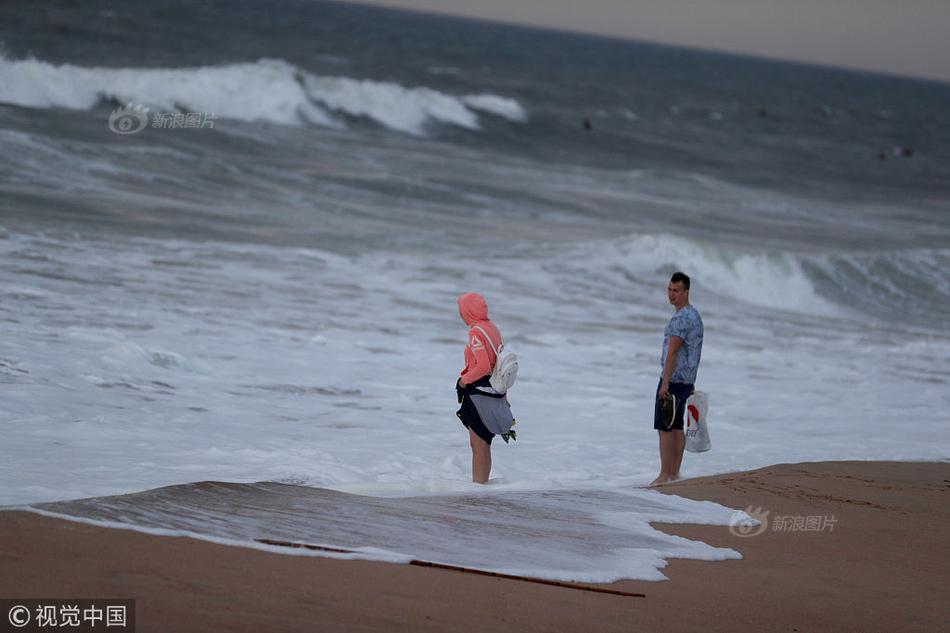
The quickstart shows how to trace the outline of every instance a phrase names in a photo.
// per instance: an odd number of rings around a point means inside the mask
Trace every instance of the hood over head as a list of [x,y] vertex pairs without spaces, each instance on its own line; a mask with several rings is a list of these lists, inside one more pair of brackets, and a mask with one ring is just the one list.
[[478,322],[488,321],[488,310],[486,301],[482,295],[475,293],[468,293],[461,296],[458,300],[459,312],[466,324],[471,326]]

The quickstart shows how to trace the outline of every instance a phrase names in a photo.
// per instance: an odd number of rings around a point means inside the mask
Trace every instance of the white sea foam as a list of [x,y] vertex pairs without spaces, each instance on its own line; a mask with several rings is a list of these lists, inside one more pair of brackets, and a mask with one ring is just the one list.
[[655,273],[671,269],[693,271],[698,285],[709,291],[760,306],[786,310],[794,310],[832,316],[841,314],[840,308],[818,294],[813,283],[802,268],[803,258],[787,253],[748,253],[699,240],[670,235],[646,235],[631,237],[615,244],[614,249],[604,250],[602,246],[597,247],[598,256],[597,265],[605,266],[617,265],[636,272]]
[[[706,338],[698,386],[709,394],[713,451],[684,459],[684,475],[695,476],[793,462],[833,459],[948,459],[950,340],[940,321],[920,332],[883,326],[860,314],[836,315],[809,308],[814,290],[784,282],[787,293],[804,292],[808,301],[759,306],[744,291],[759,272],[731,267],[708,253],[696,255],[692,244],[664,238],[629,238],[545,251],[518,253],[487,274],[476,265],[441,272],[426,254],[377,252],[351,257],[308,249],[147,239],[118,241],[13,233],[0,242],[0,286],[31,289],[2,296],[8,334],[0,343],[1,379],[7,384],[0,419],[7,449],[0,465],[0,503],[29,503],[133,492],[192,481],[279,481],[387,497],[592,489],[621,493],[649,482],[657,472],[652,414],[663,328],[670,314],[660,267],[677,265],[685,253],[697,283],[692,299],[704,315]],[[520,438],[513,444],[494,443],[492,481],[486,488],[471,483],[469,439],[455,417],[454,377],[460,369],[465,328],[457,318],[455,298],[470,289],[483,292],[504,335],[518,346],[522,366],[511,398]],[[598,559],[585,568],[570,564],[573,575],[606,578],[618,573],[655,574],[664,555],[618,555],[619,567]],[[658,521],[670,515],[644,509],[645,498],[630,503]],[[617,512],[600,522],[642,521]],[[689,557],[715,556],[689,545]],[[915,419],[915,433],[906,433],[906,419]]]
[[420,136],[429,124],[444,124],[479,130],[478,110],[517,121],[526,120],[525,111],[515,100],[491,94],[455,96],[424,87],[406,87],[390,82],[314,75],[281,59],[261,59],[255,62],[188,68],[129,68],[83,67],[67,64],[57,65],[36,59],[14,60],[0,58],[0,102],[39,108],[89,109],[104,99],[145,105],[153,111],[180,111],[212,113],[216,116],[246,121],[264,121],[289,125],[312,124],[340,128],[344,123],[337,115],[368,118],[391,129]]
[[446,123],[469,129],[479,129],[477,115],[458,98],[427,88],[406,88],[395,83],[353,80],[348,78],[307,76],[305,84],[309,94],[332,110],[355,116],[366,116],[390,128],[412,134],[422,134],[428,121]]
[[[14,507],[4,509],[30,512],[42,516],[67,520],[92,526],[132,531],[155,536],[189,538],[222,545],[235,546],[284,555],[337,559],[342,560],[365,560],[405,564],[411,561],[411,557],[379,548],[368,547],[364,548],[355,548],[349,552],[336,552],[324,550],[290,547],[258,542],[253,540],[222,537],[199,531],[151,527],[120,521],[94,519],[40,509],[30,506]],[[332,544],[324,544],[308,542],[307,544],[322,547],[332,548]]]
[[146,105],[155,110],[176,111],[180,108],[248,121],[267,121],[285,124],[299,124],[307,120],[324,125],[334,124],[320,107],[312,103],[295,77],[296,68],[282,60],[263,59],[255,63],[233,64],[223,66],[173,69],[82,67],[69,64],[55,65],[36,59],[18,60],[0,60],[0,101],[29,107],[59,107],[75,109],[89,109],[101,100],[111,98],[123,103],[133,102]]
[[[454,298],[472,288],[486,293],[499,324],[521,352],[521,376],[512,396],[519,423],[519,442],[495,450],[495,488],[521,490],[643,484],[653,478],[656,458],[650,419],[663,326],[670,313],[656,263],[677,260],[628,254],[629,239],[601,244],[601,257],[580,246],[573,253],[509,261],[500,276],[484,276],[476,268],[442,276],[422,257],[373,254],[352,258],[307,249],[147,240],[117,244],[12,235],[0,243],[4,286],[31,288],[4,297],[4,308],[17,319],[0,347],[0,356],[22,370],[2,404],[15,456],[0,467],[4,503],[29,502],[127,492],[198,479],[297,481],[368,494],[397,495],[470,490],[467,440],[456,419],[450,381],[459,368],[463,327],[454,316]],[[687,474],[703,474],[789,461],[837,458],[941,458],[947,453],[932,439],[947,431],[940,421],[947,377],[932,373],[948,357],[948,344],[928,333],[926,357],[902,348],[916,340],[854,327],[855,315],[845,319],[819,311],[783,316],[748,301],[750,279],[739,276],[707,281],[733,272],[714,258],[691,260],[696,285],[693,296],[708,328],[699,386],[710,393],[714,451],[686,461]],[[677,255],[692,248],[674,240],[644,238],[632,243]],[[893,421],[912,415],[925,427],[920,434],[903,434]],[[180,266],[153,266],[154,259],[190,264],[184,284]],[[870,423],[876,431],[855,444],[855,432]],[[572,387],[551,399],[552,384]],[[920,396],[910,404],[901,395],[910,389]],[[756,402],[762,392],[770,394],[766,410]]]
[[519,102],[513,99],[500,97],[496,95],[488,94],[480,94],[478,95],[471,95],[463,97],[463,102],[472,108],[500,116],[512,121],[524,121],[528,119],[527,114]]
[[741,558],[739,552],[668,534],[651,526],[651,522],[697,523],[722,526],[733,523],[735,512],[712,502],[698,502],[648,490],[606,491],[591,490],[437,496],[390,499],[357,496],[282,484],[264,483],[241,485],[204,482],[199,484],[169,487],[137,494],[45,505],[37,509],[108,526],[134,525],[151,533],[194,536],[210,534],[231,544],[255,545],[258,538],[300,543],[313,541],[318,534],[321,544],[404,561],[411,559],[555,580],[591,582],[610,582],[626,578],[662,581],[667,558],[722,560]]

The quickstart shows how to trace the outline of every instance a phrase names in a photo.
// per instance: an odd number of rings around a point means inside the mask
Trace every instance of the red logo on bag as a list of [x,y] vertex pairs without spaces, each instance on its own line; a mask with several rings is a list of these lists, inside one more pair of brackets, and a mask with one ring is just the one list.
[[700,414],[698,409],[695,405],[691,404],[687,406],[688,412],[688,426],[693,424],[698,425],[700,421]]

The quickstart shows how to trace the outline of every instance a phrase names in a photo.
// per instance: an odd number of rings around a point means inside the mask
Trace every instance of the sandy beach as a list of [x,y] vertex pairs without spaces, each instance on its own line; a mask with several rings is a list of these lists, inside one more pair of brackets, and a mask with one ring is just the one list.
[[721,526],[655,524],[662,531],[741,551],[744,560],[717,562],[674,560],[664,569],[668,582],[618,582],[608,588],[646,594],[640,599],[405,565],[280,555],[183,538],[161,537],[64,521],[18,511],[0,512],[0,598],[113,597],[136,599],[138,631],[553,631],[776,631],[945,631],[949,612],[944,584],[950,573],[950,463],[858,462],[824,462],[783,465],[668,484],[661,491],[740,509],[763,509],[764,526],[743,536]]

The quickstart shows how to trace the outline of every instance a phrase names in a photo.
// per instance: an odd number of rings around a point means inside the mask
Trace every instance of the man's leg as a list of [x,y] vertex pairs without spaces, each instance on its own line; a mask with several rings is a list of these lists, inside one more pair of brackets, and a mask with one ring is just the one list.
[[681,430],[676,430],[668,433],[674,437],[673,458],[672,466],[670,472],[671,479],[675,480],[680,478],[680,470],[685,448],[685,433]]
[[673,471],[672,469],[675,461],[676,440],[674,432],[658,430],[659,448],[661,466],[659,475],[650,485],[664,483],[671,480]]
[[485,483],[488,481],[491,469],[491,446],[469,428],[470,438],[470,443],[472,450],[472,480],[476,483]]

